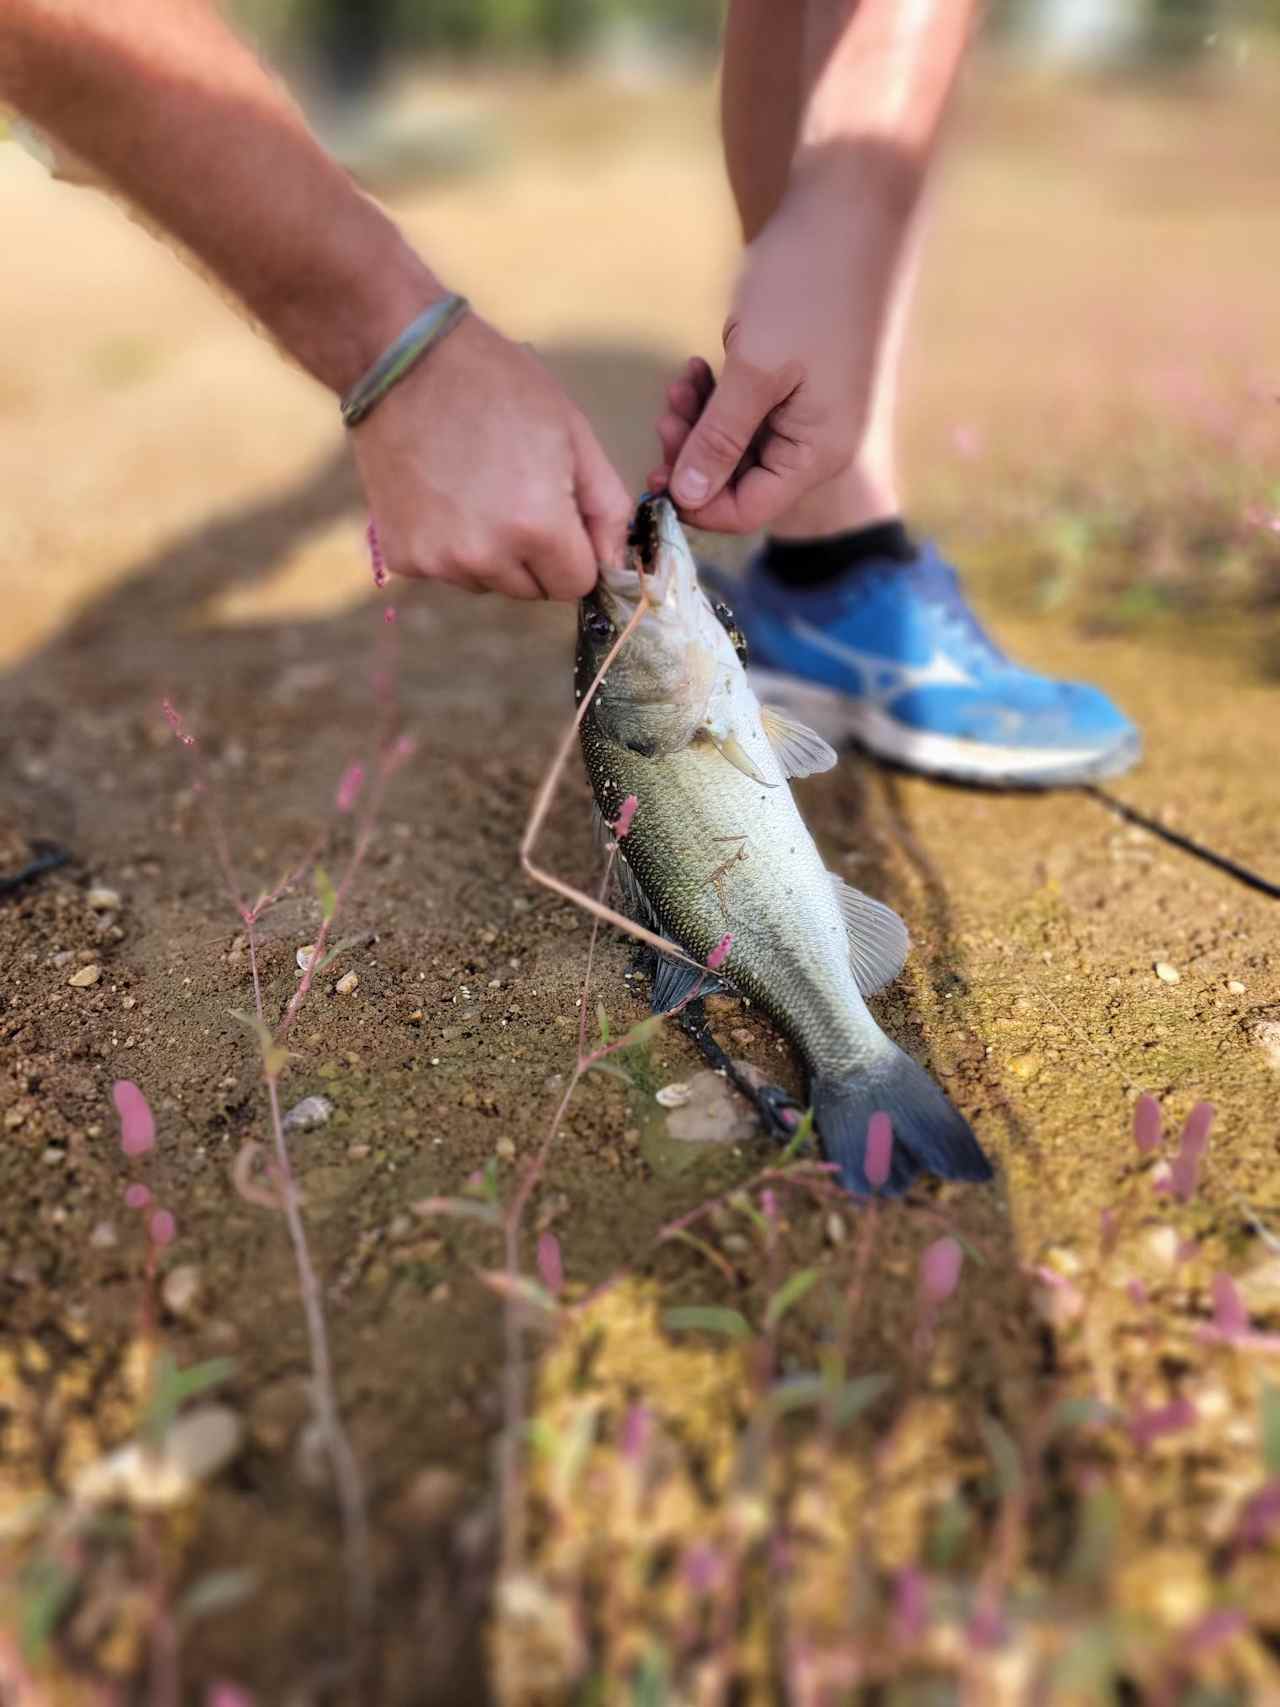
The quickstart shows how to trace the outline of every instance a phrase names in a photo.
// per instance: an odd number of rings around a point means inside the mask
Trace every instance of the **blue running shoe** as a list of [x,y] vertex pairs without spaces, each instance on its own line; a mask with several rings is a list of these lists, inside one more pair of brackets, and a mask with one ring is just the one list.
[[912,563],[862,564],[850,575],[810,588],[785,585],[765,571],[758,553],[739,580],[714,570],[701,572],[706,586],[730,605],[747,642],[750,681],[762,700],[785,706],[833,742],[853,739],[879,758],[925,774],[1000,787],[1040,787],[1077,784],[1117,774],[1133,766],[1141,754],[1141,734],[1098,688],[1040,676],[1012,662],[988,636],[965,599],[954,569],[927,543]]

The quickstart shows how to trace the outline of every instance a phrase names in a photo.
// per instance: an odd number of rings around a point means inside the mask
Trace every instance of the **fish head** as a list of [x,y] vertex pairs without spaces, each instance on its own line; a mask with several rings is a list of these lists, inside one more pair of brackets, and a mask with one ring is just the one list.
[[620,568],[603,568],[597,586],[581,601],[579,620],[580,667],[594,676],[629,623],[636,623],[601,683],[594,703],[599,719],[630,748],[655,754],[675,751],[688,744],[705,721],[715,687],[724,632],[699,585],[695,561],[671,501],[664,495],[645,495],[638,504],[629,534],[626,563]]

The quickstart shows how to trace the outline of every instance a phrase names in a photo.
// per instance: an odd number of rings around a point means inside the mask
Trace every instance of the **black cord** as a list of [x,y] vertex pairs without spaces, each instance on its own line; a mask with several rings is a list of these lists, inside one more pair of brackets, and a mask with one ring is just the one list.
[[1245,886],[1274,899],[1280,900],[1280,884],[1266,878],[1224,855],[1164,825],[1117,798],[1096,784],[1086,784],[1081,790],[1120,818],[1145,830],[1230,876]]
[[47,872],[66,864],[72,857],[67,850],[52,842],[34,841],[32,845],[34,856],[27,864],[14,872],[0,876],[0,895],[12,893],[26,883]]

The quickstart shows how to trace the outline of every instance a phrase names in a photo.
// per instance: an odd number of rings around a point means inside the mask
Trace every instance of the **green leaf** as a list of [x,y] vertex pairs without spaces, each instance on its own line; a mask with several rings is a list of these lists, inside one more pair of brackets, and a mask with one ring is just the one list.
[[822,1376],[816,1373],[803,1373],[785,1378],[773,1387],[768,1396],[768,1401],[775,1414],[780,1415],[821,1404],[828,1391],[828,1387]]
[[230,1569],[209,1573],[197,1581],[182,1598],[177,1607],[177,1617],[180,1624],[188,1624],[201,1618],[222,1612],[242,1603],[252,1595],[258,1583],[257,1573],[248,1569]]
[[794,1132],[782,1152],[777,1165],[781,1168],[787,1166],[808,1143],[812,1137],[814,1129],[814,1110],[810,1108],[805,1110]]
[[501,1215],[497,1206],[493,1203],[458,1197],[441,1197],[422,1200],[415,1206],[415,1213],[422,1216],[439,1215],[476,1220],[491,1226],[501,1225]]
[[749,1339],[752,1333],[750,1325],[740,1312],[729,1308],[710,1306],[685,1306],[671,1309],[665,1312],[663,1320],[667,1329],[673,1331],[697,1329],[720,1334],[738,1341]]
[[851,1379],[843,1386],[837,1395],[833,1407],[833,1422],[837,1428],[845,1426],[873,1404],[893,1383],[891,1376],[883,1373],[872,1373]]
[[1280,1476],[1280,1387],[1265,1383],[1260,1398],[1260,1431],[1264,1464],[1269,1475],[1275,1477]]
[[811,1268],[799,1271],[791,1275],[770,1299],[766,1309],[764,1320],[766,1331],[774,1329],[787,1311],[810,1291],[819,1278],[819,1270]]
[[603,1000],[598,1000],[596,1006],[596,1015],[600,1038],[603,1044],[607,1045],[610,1040],[610,1028],[606,1009]]
[[661,1645],[655,1642],[641,1659],[634,1677],[631,1696],[631,1707],[667,1707],[671,1699],[669,1691],[669,1669],[665,1653]]
[[275,1078],[284,1070],[289,1058],[288,1051],[276,1043],[265,1023],[256,1014],[242,1010],[228,1010],[231,1016],[254,1033],[259,1046],[265,1072],[268,1078]]
[[598,1424],[598,1407],[592,1402],[580,1406],[562,1433],[554,1464],[556,1503],[561,1504],[571,1499],[585,1467]]
[[1022,1465],[1016,1444],[1001,1424],[989,1415],[979,1418],[979,1426],[996,1474],[996,1478],[1002,1497],[1010,1499],[1016,1496],[1021,1489],[1023,1481]]
[[1094,1584],[1102,1577],[1114,1549],[1120,1518],[1120,1503],[1113,1490],[1101,1484],[1086,1496],[1080,1511],[1079,1525],[1066,1572],[1068,1580],[1080,1584]]
[[647,1045],[661,1029],[665,1021],[665,1015],[652,1015],[630,1028],[613,1046],[618,1049]]
[[337,908],[337,896],[332,882],[324,866],[317,864],[314,870],[313,880],[324,922],[332,921]]
[[351,948],[359,947],[368,942],[368,936],[354,935],[342,939],[328,949],[316,963],[315,970],[316,975],[330,966],[338,957]]
[[178,1368],[171,1354],[163,1349],[157,1356],[151,1393],[142,1424],[142,1431],[146,1439],[157,1446],[172,1426],[182,1404],[227,1380],[234,1371],[234,1361],[226,1357],[214,1358],[182,1370]]
[[927,1556],[929,1564],[937,1571],[949,1571],[957,1562],[973,1527],[973,1516],[965,1497],[955,1492],[942,1506],[928,1541]]
[[1053,1684],[1062,1690],[1083,1694],[1092,1699],[1106,1699],[1117,1668],[1116,1644],[1113,1631],[1104,1619],[1084,1629],[1068,1646],[1054,1665],[1051,1676]]
[[77,1588],[78,1576],[60,1561],[48,1555],[39,1555],[22,1572],[20,1592],[20,1645],[25,1656],[33,1660],[41,1655],[68,1608]]
[[1051,1426],[1051,1434],[1070,1431],[1076,1428],[1101,1424],[1111,1420],[1115,1414],[1114,1408],[1093,1396],[1076,1396],[1062,1399],[1055,1408]]
[[521,1303],[538,1309],[550,1315],[555,1315],[558,1311],[557,1302],[550,1292],[538,1282],[527,1276],[509,1273],[504,1270],[477,1270],[477,1276],[483,1284],[509,1302]]

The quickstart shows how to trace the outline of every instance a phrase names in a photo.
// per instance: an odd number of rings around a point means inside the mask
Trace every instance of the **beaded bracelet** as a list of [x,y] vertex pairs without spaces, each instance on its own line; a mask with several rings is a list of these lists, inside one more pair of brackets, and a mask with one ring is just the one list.
[[344,426],[351,428],[364,419],[389,390],[409,372],[435,344],[439,343],[456,324],[469,307],[466,297],[451,293],[433,304],[413,320],[341,399],[340,410]]

